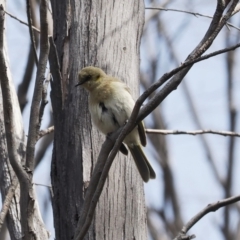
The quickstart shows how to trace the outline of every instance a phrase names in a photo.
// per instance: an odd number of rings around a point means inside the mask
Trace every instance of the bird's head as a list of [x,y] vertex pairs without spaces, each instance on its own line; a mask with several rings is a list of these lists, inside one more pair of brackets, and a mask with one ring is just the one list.
[[79,72],[78,77],[78,83],[76,86],[76,87],[80,85],[81,85],[85,88],[90,91],[93,89],[97,86],[98,86],[100,82],[102,77],[106,76],[106,75],[102,69],[96,67],[90,66],[84,68]]

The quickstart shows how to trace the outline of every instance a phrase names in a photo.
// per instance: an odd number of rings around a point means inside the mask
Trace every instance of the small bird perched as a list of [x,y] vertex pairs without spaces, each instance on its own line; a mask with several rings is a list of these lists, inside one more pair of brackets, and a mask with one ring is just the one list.
[[[79,72],[78,79],[79,82],[76,86],[82,85],[85,89],[89,91],[89,109],[93,122],[100,131],[106,135],[110,134],[125,124],[130,117],[135,103],[131,95],[130,90],[125,83],[116,78],[109,76],[101,69],[96,67],[89,66],[84,68]],[[143,180],[146,182],[150,179],[154,179],[156,175],[152,167],[148,161],[141,147],[146,145],[146,137],[143,122],[140,122],[137,127],[136,127],[125,137],[124,142],[128,147],[133,157],[139,172]],[[127,155],[128,151],[123,143],[119,149],[123,154]]]

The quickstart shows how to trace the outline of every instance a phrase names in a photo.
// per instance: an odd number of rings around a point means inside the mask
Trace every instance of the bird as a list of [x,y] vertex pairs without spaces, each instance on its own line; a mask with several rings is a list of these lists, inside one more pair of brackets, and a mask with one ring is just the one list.
[[[117,78],[108,75],[100,68],[92,66],[87,66],[80,70],[78,74],[78,82],[75,87],[82,85],[81,86],[89,92],[88,104],[91,117],[94,124],[103,134],[108,135],[126,124],[131,115],[135,102],[131,94],[129,87],[122,81]],[[139,172],[144,182],[147,182],[151,179],[156,178],[156,174],[143,151],[142,146],[146,146],[146,136],[143,122],[139,122],[137,126],[126,136],[119,150],[127,156],[128,152],[125,143],[130,151]]]

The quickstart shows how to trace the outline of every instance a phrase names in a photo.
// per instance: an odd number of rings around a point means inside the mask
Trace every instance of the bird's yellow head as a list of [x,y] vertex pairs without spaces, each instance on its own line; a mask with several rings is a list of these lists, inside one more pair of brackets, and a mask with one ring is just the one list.
[[79,72],[78,77],[78,83],[76,86],[82,85],[85,88],[90,91],[92,90],[100,84],[101,78],[106,76],[106,75],[102,69],[96,67],[90,66],[84,68]]

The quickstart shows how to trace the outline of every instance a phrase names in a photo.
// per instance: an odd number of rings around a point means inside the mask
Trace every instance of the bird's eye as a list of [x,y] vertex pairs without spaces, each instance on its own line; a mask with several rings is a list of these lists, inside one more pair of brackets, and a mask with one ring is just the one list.
[[90,80],[91,79],[91,75],[86,75],[85,79],[86,77],[86,80]]
[[100,79],[100,75],[98,73],[95,77],[95,81],[98,81]]

